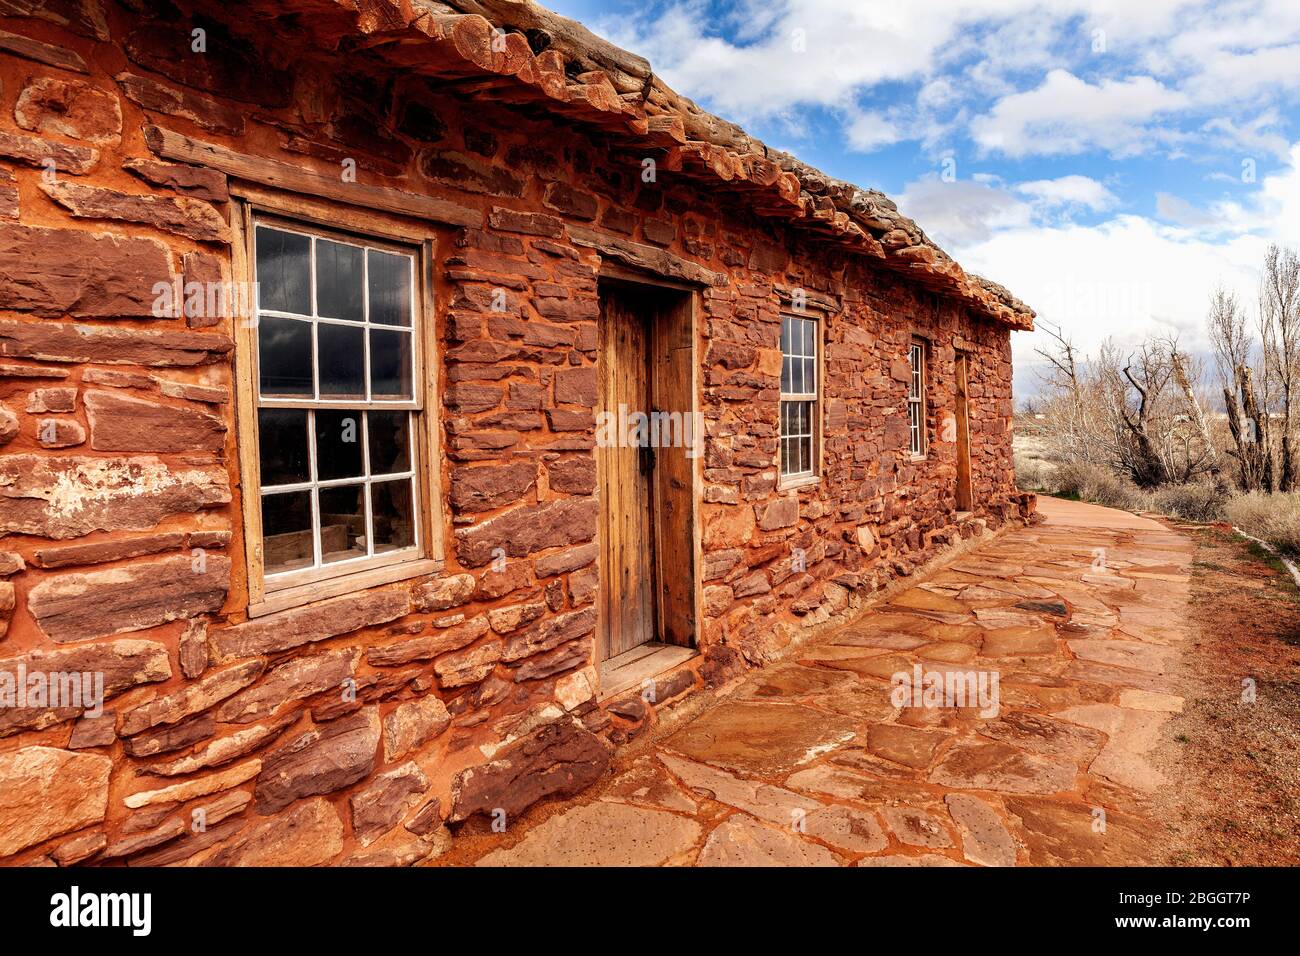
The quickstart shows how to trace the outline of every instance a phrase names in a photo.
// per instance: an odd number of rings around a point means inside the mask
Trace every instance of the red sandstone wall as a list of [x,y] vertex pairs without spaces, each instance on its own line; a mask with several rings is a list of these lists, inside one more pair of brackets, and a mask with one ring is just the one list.
[[[435,853],[451,823],[502,809],[509,818],[543,795],[584,787],[603,772],[610,750],[653,720],[637,695],[599,708],[594,700],[595,558],[596,253],[568,241],[575,222],[669,250],[731,277],[701,295],[700,326],[707,441],[704,465],[702,655],[658,685],[658,707],[770,659],[804,627],[828,621],[977,528],[1013,517],[1009,332],[943,300],[675,179],[671,171],[643,184],[641,156],[610,153],[597,136],[386,76],[366,74],[361,54],[339,65],[281,39],[259,51],[209,25],[207,57],[186,53],[189,24],[151,22],[120,7],[68,0],[44,18],[9,18],[0,27],[26,39],[0,56],[0,584],[0,670],[100,671],[110,693],[104,720],[41,706],[0,708],[0,862],[402,863]],[[482,227],[445,230],[434,278],[443,394],[428,407],[443,423],[442,455],[432,484],[445,503],[446,572],[249,621],[233,399],[231,321],[153,317],[156,281],[230,276],[230,204],[224,175],[158,161],[141,134],[148,123],[331,174],[352,157],[363,181],[454,200],[482,214]],[[824,479],[785,496],[776,492],[780,294],[793,286],[839,302],[825,320]],[[971,350],[971,436],[977,520],[954,524],[954,451],[937,430],[953,399],[953,345]],[[906,453],[906,350],[912,334],[930,340],[930,457],[913,463]],[[503,572],[489,571],[486,555],[500,545],[511,555]],[[507,311],[492,312],[493,290],[507,290]],[[807,554],[806,572],[791,569],[792,548]],[[338,688],[355,679],[355,700]]]

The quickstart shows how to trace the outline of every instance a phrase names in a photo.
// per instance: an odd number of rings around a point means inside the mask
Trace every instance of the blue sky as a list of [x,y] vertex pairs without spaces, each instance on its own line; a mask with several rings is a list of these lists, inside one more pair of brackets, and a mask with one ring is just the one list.
[[[1127,346],[1147,334],[1177,333],[1186,347],[1203,350],[1205,301],[1215,284],[1233,288],[1252,309],[1263,252],[1271,241],[1300,247],[1300,0],[762,0],[546,0],[546,5],[647,58],[674,89],[835,176],[883,190],[967,268],[1002,282],[1090,350],[1108,336]],[[1026,387],[1037,335],[1017,335],[1013,343]]]

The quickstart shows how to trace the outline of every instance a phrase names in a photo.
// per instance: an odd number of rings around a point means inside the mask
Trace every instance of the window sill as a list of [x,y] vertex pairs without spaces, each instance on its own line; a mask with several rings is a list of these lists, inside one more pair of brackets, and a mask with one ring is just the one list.
[[928,454],[924,454],[920,455],[909,455],[909,461],[913,463],[922,463],[928,461]]
[[268,593],[261,601],[250,603],[246,613],[250,619],[297,607],[317,601],[440,571],[444,568],[444,561],[428,558],[404,562],[387,567],[372,568],[336,578],[299,585]]
[[782,492],[817,485],[821,483],[822,479],[820,475],[809,475],[779,480],[776,490]]

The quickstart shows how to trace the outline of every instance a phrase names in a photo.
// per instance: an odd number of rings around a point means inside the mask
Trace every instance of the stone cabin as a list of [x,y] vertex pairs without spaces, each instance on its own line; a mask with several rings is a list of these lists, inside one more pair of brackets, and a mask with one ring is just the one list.
[[1001,287],[966,273],[880,193],[831,179],[672,92],[644,60],[522,0],[7,0],[0,3],[0,863],[403,864],[431,858],[459,828],[501,825],[545,796],[571,794],[600,778],[615,751],[700,694],[716,693],[818,628],[833,625],[964,540],[1030,516],[1033,498],[1016,493],[1011,458],[1011,330],[1032,328],[1033,313]]

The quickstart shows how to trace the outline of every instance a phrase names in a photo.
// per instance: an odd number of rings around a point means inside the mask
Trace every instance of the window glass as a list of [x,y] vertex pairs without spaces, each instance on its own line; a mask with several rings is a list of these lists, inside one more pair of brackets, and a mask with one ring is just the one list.
[[800,477],[815,475],[815,427],[818,405],[817,362],[818,330],[816,321],[792,316],[782,316],[781,337],[782,352],[779,455],[779,467],[783,477]]
[[299,581],[301,572],[329,576],[376,562],[418,555],[420,536],[414,423],[420,415],[414,387],[415,341],[414,254],[370,246],[364,239],[351,242],[259,224],[255,231],[254,268],[260,292],[256,332],[258,369],[257,424],[264,569],[270,588]]

